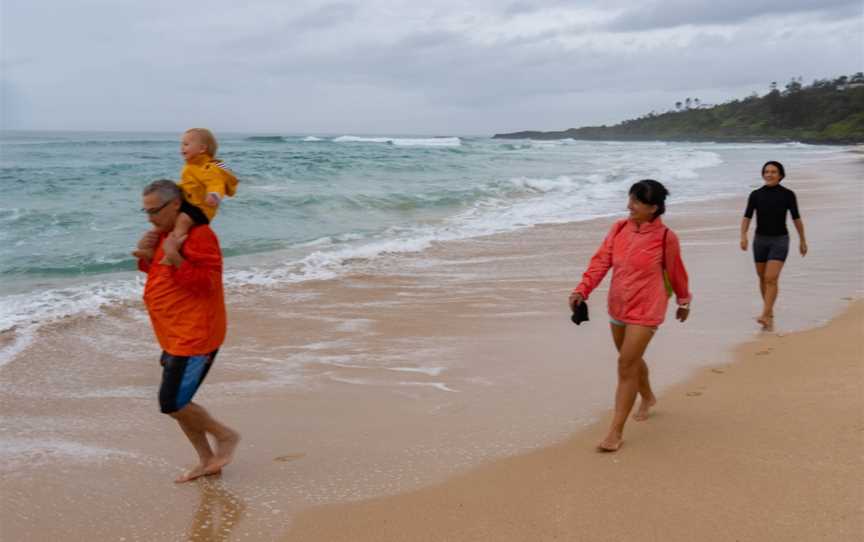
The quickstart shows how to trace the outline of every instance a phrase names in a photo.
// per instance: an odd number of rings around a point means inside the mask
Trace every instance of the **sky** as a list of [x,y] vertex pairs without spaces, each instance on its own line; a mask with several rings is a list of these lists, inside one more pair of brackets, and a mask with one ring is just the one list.
[[202,125],[220,132],[299,134],[482,135],[527,129],[551,130],[614,123],[653,111],[662,112],[690,96],[710,104],[767,92],[771,80],[783,84],[793,77],[831,78],[864,70],[864,2],[860,0],[471,0],[348,0],[344,1],[268,0],[188,2],[158,0],[0,0],[0,129],[59,130],[175,131]]

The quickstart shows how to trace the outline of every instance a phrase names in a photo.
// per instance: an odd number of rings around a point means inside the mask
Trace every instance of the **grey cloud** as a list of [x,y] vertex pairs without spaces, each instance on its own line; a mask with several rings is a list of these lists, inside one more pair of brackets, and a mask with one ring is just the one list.
[[302,31],[315,29],[348,23],[359,10],[359,6],[346,2],[340,2],[326,5],[310,11],[294,19],[290,23],[291,27]]
[[[860,70],[862,58],[849,53],[849,43],[861,39],[862,19],[803,18],[788,37],[759,20],[735,23],[732,32],[695,34],[691,29],[610,34],[571,19],[566,27],[541,12],[548,7],[568,8],[573,2],[478,7],[470,13],[479,27],[465,28],[468,10],[437,7],[418,24],[418,10],[388,2],[385,9],[368,0],[362,4],[345,2],[315,7],[270,3],[257,15],[225,3],[202,28],[168,10],[146,17],[141,4],[115,5],[111,18],[92,8],[82,14],[64,4],[70,16],[49,29],[41,41],[26,30],[44,23],[36,15],[14,12],[18,32],[12,34],[13,50],[6,59],[32,55],[39,61],[3,71],[13,86],[2,89],[8,103],[14,103],[18,128],[121,129],[176,129],[195,124],[213,125],[214,129],[384,133],[481,133],[528,128],[564,128],[582,124],[609,123],[667,106],[689,95],[716,101],[764,90],[771,80],[786,81],[790,76],[829,77]],[[804,4],[800,0],[772,4],[777,14]],[[618,44],[642,38],[646,47],[611,47],[610,37]],[[119,46],[106,48],[99,32],[110,35]],[[122,27],[134,7],[138,26]],[[724,6],[741,18],[748,9]],[[706,8],[699,2],[694,9],[706,17]],[[519,11],[539,4],[538,12]],[[510,22],[521,31],[508,34]],[[518,13],[529,14],[528,25]],[[578,36],[579,48],[569,43]]]
[[860,16],[862,5],[860,0],[756,0],[737,2],[722,2],[714,0],[656,0],[641,3],[635,8],[625,9],[624,13],[611,22],[607,28],[616,31],[632,31],[668,28],[684,25],[706,25],[739,23],[759,16],[770,15],[787,15],[795,13],[818,12],[830,16],[843,16],[857,10]]

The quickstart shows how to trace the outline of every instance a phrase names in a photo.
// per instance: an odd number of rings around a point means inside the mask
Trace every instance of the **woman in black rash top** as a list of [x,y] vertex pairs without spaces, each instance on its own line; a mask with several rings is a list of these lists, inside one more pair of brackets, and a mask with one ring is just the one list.
[[785,175],[784,167],[779,162],[770,161],[765,163],[762,169],[762,176],[765,182],[764,186],[750,193],[741,228],[740,248],[746,252],[748,245],[748,231],[754,210],[757,216],[757,225],[753,243],[753,253],[763,301],[763,312],[756,320],[767,330],[773,326],[773,309],[778,293],[779,276],[788,253],[789,245],[789,235],[786,226],[786,213],[790,213],[799,236],[799,250],[802,257],[806,255],[808,247],[805,238],[804,227],[799,214],[795,192],[779,185]]

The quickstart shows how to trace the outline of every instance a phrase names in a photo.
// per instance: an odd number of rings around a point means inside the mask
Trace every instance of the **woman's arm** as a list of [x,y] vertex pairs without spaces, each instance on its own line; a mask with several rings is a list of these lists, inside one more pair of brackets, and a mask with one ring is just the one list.
[[748,247],[748,231],[751,223],[751,219],[746,216],[742,218],[741,227],[740,244],[741,250],[746,251]]
[[588,298],[590,294],[602,281],[612,264],[612,252],[614,239],[625,225],[617,221],[612,227],[604,240],[589,262],[589,266],[583,274],[581,281],[573,291],[570,296],[569,301],[571,308],[576,304]]
[[799,250],[802,257],[806,255],[808,249],[805,236],[803,223],[800,217],[800,213],[798,208],[796,195],[790,191],[789,194],[789,210],[793,220],[793,223],[799,235]]
[[799,250],[802,257],[806,255],[808,251],[803,222],[800,218],[798,218],[793,220],[793,223],[797,231],[799,238]]
[[689,305],[692,299],[692,295],[689,290],[689,279],[688,274],[682,260],[679,240],[677,236],[673,231],[669,230],[667,235],[667,239],[665,268],[677,301],[679,306]]
[[753,214],[755,209],[755,191],[749,195],[741,225],[740,246],[743,251],[747,251],[748,241],[748,232]]

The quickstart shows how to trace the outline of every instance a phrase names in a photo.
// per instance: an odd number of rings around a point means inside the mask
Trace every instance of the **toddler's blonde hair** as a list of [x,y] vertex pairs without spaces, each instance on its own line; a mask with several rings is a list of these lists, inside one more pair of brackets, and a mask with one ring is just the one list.
[[193,128],[186,130],[186,134],[192,134],[198,138],[200,142],[207,147],[207,152],[211,157],[215,157],[218,149],[218,144],[216,138],[210,130],[205,128]]

